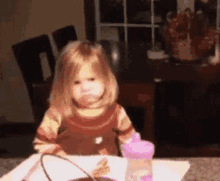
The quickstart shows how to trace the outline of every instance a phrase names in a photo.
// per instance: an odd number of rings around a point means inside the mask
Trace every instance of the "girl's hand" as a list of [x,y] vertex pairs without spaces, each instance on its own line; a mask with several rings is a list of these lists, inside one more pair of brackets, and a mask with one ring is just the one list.
[[93,169],[92,176],[95,177],[100,177],[105,175],[109,173],[110,172],[110,168],[108,164],[108,160],[105,158],[103,158],[97,165],[97,167],[94,171]]
[[107,148],[105,147],[106,148],[101,148],[103,149],[99,150],[99,154],[102,155],[109,155],[109,152]]

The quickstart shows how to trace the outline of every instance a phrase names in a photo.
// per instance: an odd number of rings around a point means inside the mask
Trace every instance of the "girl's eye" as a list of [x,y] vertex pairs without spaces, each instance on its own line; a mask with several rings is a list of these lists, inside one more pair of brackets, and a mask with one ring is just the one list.
[[89,78],[89,81],[94,81],[96,79],[94,78]]
[[79,84],[80,82],[79,81],[75,81],[74,84]]

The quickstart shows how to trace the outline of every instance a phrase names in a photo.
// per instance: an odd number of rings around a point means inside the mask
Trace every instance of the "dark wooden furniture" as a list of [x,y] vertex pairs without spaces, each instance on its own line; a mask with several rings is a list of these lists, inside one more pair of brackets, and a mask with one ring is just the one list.
[[[36,124],[40,124],[45,112],[48,108],[48,100],[52,84],[55,68],[55,58],[53,54],[49,38],[48,36],[43,34],[37,37],[32,38],[15,44],[12,47],[13,52],[22,74],[27,87],[33,112],[35,118]],[[77,40],[77,37],[74,25],[70,25],[54,31],[52,34],[56,44],[59,52],[69,41]],[[51,73],[51,77],[44,81],[43,75],[43,71],[41,65],[41,60],[39,56],[41,52],[46,52]]]
[[[122,60],[120,63],[120,69],[118,79],[119,80],[120,92],[119,102],[123,105],[130,106],[142,106],[146,108],[148,117],[146,117],[145,124],[144,138],[151,141],[157,145],[156,135],[156,128],[155,126],[157,121],[167,121],[165,120],[156,120],[154,109],[155,103],[158,96],[156,92],[157,87],[162,82],[166,81],[168,82],[173,81],[186,82],[193,87],[191,95],[194,102],[193,105],[195,106],[205,104],[205,97],[208,88],[212,85],[217,83],[220,79],[220,65],[212,65],[202,66],[198,64],[186,63],[179,64],[173,63],[166,63],[165,61],[159,62],[153,62],[149,60],[146,55],[147,48],[145,50],[145,54],[142,46],[136,46],[136,53],[130,52],[132,57],[128,55],[128,60]],[[204,132],[204,125],[200,122],[192,122],[192,129],[190,128],[187,139],[193,143],[202,134],[207,134],[207,132]],[[200,131],[197,138],[194,138],[191,136],[196,134],[192,130],[194,129]],[[151,96],[152,99],[146,100],[146,95]],[[190,114],[194,114],[192,109]],[[139,100],[138,96],[143,98]],[[155,81],[156,79],[160,82]],[[184,106],[189,106],[185,104]]]
[[57,47],[58,52],[59,52],[67,45],[69,41],[73,41],[77,40],[77,36],[75,28],[75,26],[71,25],[64,27],[54,31],[53,33],[52,31],[52,35]]
[[[133,84],[130,83],[126,84],[120,84],[119,87],[120,94],[119,95],[118,103],[125,107],[128,106],[137,107],[141,107],[145,108],[145,119],[143,132],[141,132],[141,134],[142,138],[148,140],[152,142],[155,142],[154,137],[154,133],[153,126],[154,122],[153,115],[154,93],[154,85],[153,83]],[[134,121],[142,121],[140,120],[131,120]]]
[[167,80],[189,81],[193,81],[198,83],[205,87],[219,80],[220,78],[220,64],[214,65],[201,66],[201,65],[183,63],[180,65],[173,63],[168,63],[162,62],[158,65],[154,65],[156,64],[150,63],[148,65],[148,70],[153,73],[153,78],[159,78]]

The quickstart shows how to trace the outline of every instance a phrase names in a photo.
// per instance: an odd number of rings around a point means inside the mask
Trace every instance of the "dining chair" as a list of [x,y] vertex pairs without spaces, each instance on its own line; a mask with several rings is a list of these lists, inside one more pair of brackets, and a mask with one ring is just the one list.
[[77,40],[77,35],[76,31],[75,26],[71,25],[64,27],[54,31],[53,33],[52,31],[52,35],[57,47],[58,52],[59,52],[67,45],[69,41],[73,41]]
[[[25,84],[26,84],[33,112],[36,123],[40,123],[46,110],[48,107],[47,101],[49,94],[55,68],[55,59],[51,47],[48,35],[43,34],[43,35],[29,39],[23,41],[12,45],[12,49],[17,62],[22,74]],[[51,72],[51,76],[45,80],[43,74],[42,64],[40,56],[41,53],[45,53],[48,60],[49,67]]]

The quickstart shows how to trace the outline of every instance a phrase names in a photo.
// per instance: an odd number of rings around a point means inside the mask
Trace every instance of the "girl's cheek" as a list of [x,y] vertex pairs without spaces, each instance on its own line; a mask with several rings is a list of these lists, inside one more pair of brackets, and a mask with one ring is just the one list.
[[80,90],[75,88],[76,89],[73,89],[71,90],[72,96],[77,98],[78,97],[80,96]]
[[99,95],[103,94],[104,90],[104,88],[99,82],[96,86],[96,90],[95,88],[97,94]]

